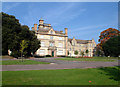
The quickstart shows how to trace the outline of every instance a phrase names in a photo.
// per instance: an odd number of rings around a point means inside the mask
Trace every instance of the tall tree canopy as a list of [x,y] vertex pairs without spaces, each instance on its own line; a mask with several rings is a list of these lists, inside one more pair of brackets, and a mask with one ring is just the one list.
[[12,55],[16,57],[20,56],[20,50],[19,52],[20,47],[20,43],[22,40],[26,40],[28,41],[28,45],[27,49],[24,50],[27,52],[26,56],[30,56],[32,52],[34,54],[40,46],[40,42],[37,38],[34,31],[30,31],[28,26],[27,25],[23,25],[23,27],[19,22],[19,20],[14,17],[16,16],[9,15],[5,13],[1,12],[3,13],[1,13],[0,14],[2,14],[2,53],[3,55],[7,55],[8,53],[9,48],[11,52],[12,50]]
[[99,39],[98,42],[99,40],[101,47],[103,43],[104,43],[111,38],[112,38],[119,35],[119,31],[117,29],[109,28],[105,30],[100,33]]
[[105,41],[109,41],[108,40],[117,36],[119,36],[119,30],[111,28],[109,28],[105,30],[100,33],[99,40],[97,40],[101,43],[97,44],[96,49],[96,55],[98,55],[99,57],[99,55],[103,56],[105,54],[106,55],[103,49],[102,45],[105,43],[107,42]]
[[107,41],[105,41],[107,42],[103,44],[102,47],[104,52],[106,56],[113,56],[117,57],[120,56],[120,36],[115,36],[117,37],[112,38]]

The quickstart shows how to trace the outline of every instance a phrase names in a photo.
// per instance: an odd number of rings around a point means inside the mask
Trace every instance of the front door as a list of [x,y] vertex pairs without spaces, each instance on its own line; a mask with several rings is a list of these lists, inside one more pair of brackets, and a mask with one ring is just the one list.
[[54,56],[54,51],[52,51],[52,56]]

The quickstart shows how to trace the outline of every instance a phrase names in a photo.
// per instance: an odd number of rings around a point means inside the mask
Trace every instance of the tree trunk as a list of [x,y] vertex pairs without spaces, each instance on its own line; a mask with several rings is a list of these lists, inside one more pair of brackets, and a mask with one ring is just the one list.
[[23,61],[22,52],[21,53],[21,57],[23,63]]

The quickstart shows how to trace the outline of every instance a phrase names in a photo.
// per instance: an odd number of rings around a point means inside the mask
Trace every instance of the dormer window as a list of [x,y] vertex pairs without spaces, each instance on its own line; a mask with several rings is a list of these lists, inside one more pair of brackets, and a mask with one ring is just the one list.
[[49,32],[52,34],[53,34],[53,31]]

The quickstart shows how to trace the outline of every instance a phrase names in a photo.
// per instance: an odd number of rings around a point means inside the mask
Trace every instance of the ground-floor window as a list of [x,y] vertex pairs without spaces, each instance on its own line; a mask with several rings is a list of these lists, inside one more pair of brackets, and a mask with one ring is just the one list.
[[45,50],[43,49],[42,48],[39,52],[40,55],[44,55],[45,54]]
[[63,50],[58,50],[58,55],[63,55]]

